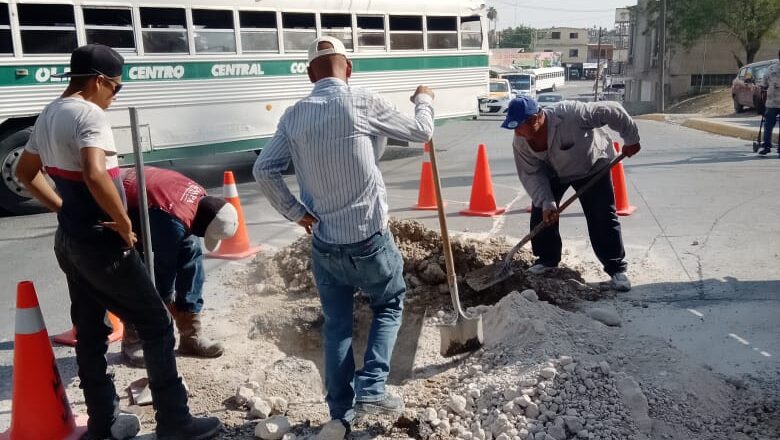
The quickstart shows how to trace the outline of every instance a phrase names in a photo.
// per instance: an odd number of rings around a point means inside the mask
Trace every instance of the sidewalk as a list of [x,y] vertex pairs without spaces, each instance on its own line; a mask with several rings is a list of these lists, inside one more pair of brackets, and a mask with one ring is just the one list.
[[[720,135],[752,141],[757,139],[758,132],[761,119],[759,115],[704,117],[697,114],[665,114],[656,113],[637,116],[636,119],[640,119],[677,124],[685,127]],[[778,131],[780,127],[778,123],[773,134],[773,142],[778,144]]]

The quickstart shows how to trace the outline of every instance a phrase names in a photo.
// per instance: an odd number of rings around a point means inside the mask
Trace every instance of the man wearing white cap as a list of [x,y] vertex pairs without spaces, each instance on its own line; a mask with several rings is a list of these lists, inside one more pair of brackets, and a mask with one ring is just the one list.
[[[328,438],[341,438],[357,412],[399,414],[405,407],[401,398],[386,391],[385,384],[389,372],[390,358],[401,322],[405,289],[402,258],[387,227],[386,189],[378,165],[387,137],[410,142],[427,142],[433,134],[433,91],[420,85],[411,97],[415,107],[415,117],[402,114],[387,100],[377,94],[347,85],[352,72],[352,65],[342,42],[332,37],[320,37],[310,44],[308,75],[314,86],[311,94],[288,109],[281,118],[275,135],[259,156],[254,167],[254,176],[272,205],[287,219],[297,223],[313,235],[312,264],[324,316],[325,383],[331,420],[321,432]],[[352,349],[353,295],[359,289],[367,295],[374,315],[362,368],[356,372]],[[300,202],[290,191],[281,177],[292,160],[300,188]]]
[[[201,246],[199,237],[203,237],[206,250],[213,251],[221,240],[229,238],[235,234],[238,224],[236,209],[222,198],[208,196],[205,189],[189,178],[175,171],[145,166],[145,175],[154,263],[154,273],[156,288],[169,309],[179,331],[179,354],[205,358],[214,358],[223,355],[222,344],[210,340],[202,335],[201,312],[203,305],[203,287],[205,276]],[[133,326],[126,324],[122,342],[122,355],[130,365],[140,367],[144,365],[142,342]],[[127,198],[128,209],[135,224],[139,221],[136,169],[123,169],[122,181]]]

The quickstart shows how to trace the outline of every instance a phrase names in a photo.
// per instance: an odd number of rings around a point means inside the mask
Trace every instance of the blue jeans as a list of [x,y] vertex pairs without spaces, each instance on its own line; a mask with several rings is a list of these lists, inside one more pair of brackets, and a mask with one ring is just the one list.
[[[178,219],[159,209],[149,209],[152,246],[154,253],[155,282],[157,290],[166,303],[175,303],[177,310],[186,312],[199,313],[203,306],[203,286],[205,278],[205,272],[203,266],[203,255],[199,237],[192,235]],[[133,213],[134,221],[138,221],[138,213]],[[139,226],[136,230],[141,231]]]
[[763,147],[771,149],[772,145],[772,131],[773,131],[778,118],[780,115],[780,108],[776,107],[767,107],[765,110],[764,117],[765,119],[764,124]]
[[[354,418],[354,402],[372,402],[382,400],[385,395],[385,385],[389,372],[391,356],[401,322],[406,286],[403,277],[403,260],[394,242],[392,234],[388,231],[378,233],[359,243],[343,245],[329,244],[313,238],[312,261],[314,275],[320,297],[324,319],[325,385],[327,393],[326,398],[332,419],[341,419],[351,422]],[[356,372],[352,344],[353,316],[353,297],[358,288],[369,297],[373,317],[362,369]]]
[[97,438],[109,437],[111,424],[117,412],[119,402],[111,375],[107,373],[107,338],[112,329],[105,324],[106,309],[115,314],[126,324],[135,326],[143,343],[143,350],[159,432],[173,430],[190,420],[186,391],[178,374],[173,350],[175,342],[171,319],[151,281],[138,253],[132,249],[126,251],[114,244],[102,242],[89,242],[70,236],[60,228],[56,232],[54,250],[59,264],[66,276],[71,302],[71,317],[78,336],[75,349],[79,376],[89,417],[88,430]]

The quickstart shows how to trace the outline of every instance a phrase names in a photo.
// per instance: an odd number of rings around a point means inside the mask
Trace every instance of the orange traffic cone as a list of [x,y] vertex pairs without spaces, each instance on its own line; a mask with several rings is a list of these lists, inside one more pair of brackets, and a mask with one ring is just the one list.
[[469,208],[464,210],[460,211],[460,215],[473,216],[481,216],[490,217],[503,214],[507,209],[503,207],[497,209],[493,188],[488,158],[486,148],[484,144],[480,144],[478,148],[478,153],[471,194]]
[[31,440],[36,439],[59,440],[74,440],[83,436],[86,431],[85,418],[74,419],[49,341],[48,335],[33,284],[30,280],[18,283],[15,326],[12,415],[10,429],[0,435],[1,440]]
[[[611,171],[616,202],[617,214],[620,216],[627,216],[632,214],[637,208],[629,204],[625,180],[623,164],[619,163],[613,167]],[[621,148],[618,142],[614,142],[614,149],[620,154]]]
[[214,252],[207,254],[207,257],[234,260],[241,259],[255,255],[260,249],[260,246],[251,247],[249,237],[246,229],[244,217],[234,177],[232,171],[225,171],[224,175],[223,192],[223,198],[235,207],[238,214],[238,227],[234,236],[226,240],[222,240],[217,248]]
[[[437,204],[434,189],[434,185],[432,169],[428,154],[429,152],[429,145],[426,141],[424,148],[425,155],[422,163],[422,167],[420,179],[420,184],[417,203],[413,208],[417,210],[437,210]],[[442,204],[446,207],[446,202]]]
[[[111,326],[113,329],[108,338],[109,343],[113,343],[122,340],[124,328],[124,326],[120,319],[108,311],[107,317]],[[61,345],[75,346],[77,341],[77,335],[75,327],[69,330],[54,336],[53,340]]]

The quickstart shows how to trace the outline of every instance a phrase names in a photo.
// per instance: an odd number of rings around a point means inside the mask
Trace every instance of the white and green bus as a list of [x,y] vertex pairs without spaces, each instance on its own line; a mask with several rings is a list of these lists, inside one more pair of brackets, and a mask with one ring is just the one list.
[[111,46],[125,55],[124,87],[109,112],[118,147],[125,163],[130,160],[132,150],[128,107],[137,108],[145,160],[150,161],[177,159],[217,153],[259,150],[274,131],[283,110],[312,90],[306,71],[306,50],[310,41],[323,34],[340,38],[352,53],[354,72],[351,84],[372,88],[411,113],[408,97],[418,84],[426,84],[436,91],[436,118],[450,118],[475,115],[474,99],[486,92],[489,76],[484,2],[469,0],[231,0],[144,1],[133,0],[0,0],[0,162],[3,183],[0,187],[0,207],[14,212],[29,196],[14,178],[15,163],[40,109],[64,90],[65,82],[52,76],[68,70],[69,52],[81,45],[94,42]]

